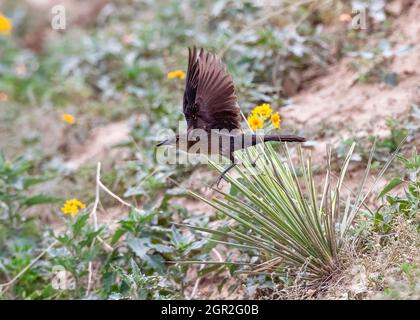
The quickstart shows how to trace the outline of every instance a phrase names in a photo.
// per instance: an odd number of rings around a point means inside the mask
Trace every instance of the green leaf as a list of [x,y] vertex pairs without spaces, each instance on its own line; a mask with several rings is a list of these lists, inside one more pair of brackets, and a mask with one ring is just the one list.
[[146,258],[147,253],[151,248],[150,239],[146,238],[139,238],[135,239],[131,239],[126,242],[129,247],[139,258],[144,259]]
[[48,204],[62,202],[63,200],[64,199],[45,195],[44,195],[38,195],[23,199],[22,204],[23,205],[29,206],[43,204]]
[[233,184],[232,183],[229,194],[232,196],[237,196],[239,192],[239,189]]
[[28,176],[30,177],[25,177],[23,180],[23,187],[26,189],[34,185],[42,183],[51,179],[53,177],[47,176]]
[[399,185],[403,183],[404,181],[399,178],[394,178],[383,188],[381,192],[378,196],[378,198],[380,198],[382,197],[390,191],[397,187]]
[[76,237],[77,236],[81,233],[82,228],[86,225],[90,214],[86,213],[78,216],[72,227],[73,233]]
[[118,228],[115,232],[111,240],[111,245],[114,245],[126,232],[126,230],[121,228]]
[[124,193],[124,197],[139,196],[148,194],[147,193],[147,192],[143,186],[135,186],[130,188]]
[[159,254],[155,254],[150,256],[148,255],[145,256],[144,260],[149,267],[155,270],[161,274],[163,274],[165,271],[165,261],[162,256],[158,255]]
[[162,253],[169,253],[173,251],[173,248],[169,246],[161,244],[151,244],[151,247],[157,251],[157,252]]
[[177,246],[181,244],[186,243],[187,241],[175,227],[176,226],[172,226],[171,230],[172,232],[172,242]]
[[408,275],[409,275],[414,271],[416,270],[416,264],[402,263],[401,268],[404,273]]
[[94,246],[87,248],[87,250],[82,254],[82,258],[85,262],[89,262],[94,260],[95,258],[99,253],[101,249],[99,245],[94,245]]

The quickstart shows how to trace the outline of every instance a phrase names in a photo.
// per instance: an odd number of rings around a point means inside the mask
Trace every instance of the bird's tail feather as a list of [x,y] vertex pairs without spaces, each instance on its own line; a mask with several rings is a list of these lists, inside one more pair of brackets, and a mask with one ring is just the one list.
[[[305,142],[306,140],[306,138],[300,136],[289,134],[283,134],[285,135],[277,134],[271,134],[269,135],[264,135],[264,142],[273,141],[293,142]],[[258,138],[258,136],[256,140],[260,140]]]
[[[231,136],[231,149],[229,149],[234,151],[247,148],[265,142],[273,141],[290,142],[305,142],[306,138],[300,136],[288,134],[273,134],[265,135],[247,134],[243,134],[240,136]],[[240,137],[242,139],[235,139]],[[233,149],[232,148],[233,145]]]

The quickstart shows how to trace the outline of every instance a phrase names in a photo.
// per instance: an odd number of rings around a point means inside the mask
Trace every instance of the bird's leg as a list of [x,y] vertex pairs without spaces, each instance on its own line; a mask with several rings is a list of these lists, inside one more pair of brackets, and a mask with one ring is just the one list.
[[224,179],[224,177],[228,171],[230,171],[236,164],[234,163],[232,164],[223,171],[215,183],[213,183],[211,187],[214,187],[212,186],[216,185],[218,189],[219,187],[219,185],[222,179]]

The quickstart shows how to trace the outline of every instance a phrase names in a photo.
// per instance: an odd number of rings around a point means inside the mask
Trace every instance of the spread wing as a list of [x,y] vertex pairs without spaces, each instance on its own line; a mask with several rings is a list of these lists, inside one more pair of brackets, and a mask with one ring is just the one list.
[[189,50],[189,57],[183,106],[183,110],[188,126],[188,130],[198,128],[208,131],[212,129],[226,129],[231,130],[240,128],[240,111],[237,102],[233,80],[226,70],[226,67],[216,55],[209,53],[204,53],[203,48],[198,53],[195,47]]

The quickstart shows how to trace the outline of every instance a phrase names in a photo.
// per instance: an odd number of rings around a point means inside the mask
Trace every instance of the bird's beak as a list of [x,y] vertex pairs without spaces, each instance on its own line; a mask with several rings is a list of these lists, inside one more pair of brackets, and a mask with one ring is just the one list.
[[157,147],[164,145],[167,145],[169,140],[167,139],[164,140],[156,144],[156,148]]

